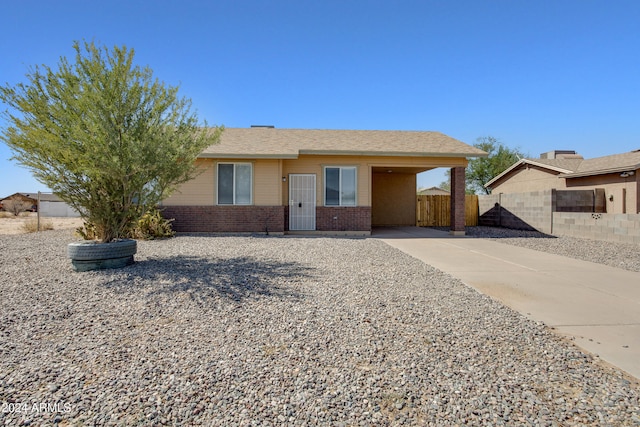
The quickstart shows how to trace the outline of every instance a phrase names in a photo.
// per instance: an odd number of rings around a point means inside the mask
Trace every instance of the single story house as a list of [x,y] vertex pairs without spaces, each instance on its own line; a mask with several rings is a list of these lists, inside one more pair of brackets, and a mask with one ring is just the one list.
[[487,156],[485,152],[438,132],[406,131],[342,130],[277,129],[272,126],[253,126],[249,128],[225,128],[220,142],[205,149],[196,161],[202,173],[182,186],[162,203],[163,216],[174,219],[173,228],[179,232],[213,232],[326,233],[369,234],[373,226],[416,225],[416,174],[439,167],[451,168],[453,199],[451,214],[453,234],[464,234],[464,209],[465,169],[468,157]]
[[604,212],[611,213],[640,213],[640,150],[589,159],[585,159],[574,151],[566,150],[555,150],[541,155],[539,159],[522,159],[484,185],[494,194],[501,193],[505,194],[530,192],[553,189],[560,190],[592,190],[602,195]]
[[418,195],[441,195],[446,196],[450,195],[450,191],[442,189],[438,187],[429,187],[431,188],[423,189],[417,192]]
[[0,206],[4,207],[4,203],[8,201],[14,201],[21,202],[25,208],[25,210],[33,212],[37,211],[37,193],[33,194],[27,193],[21,193],[19,192],[0,199]]
[[42,217],[80,217],[79,213],[56,195],[51,193],[36,193],[15,193],[0,200],[0,207],[5,200],[20,200],[25,202],[25,205],[29,205],[28,211],[34,212],[39,211]]

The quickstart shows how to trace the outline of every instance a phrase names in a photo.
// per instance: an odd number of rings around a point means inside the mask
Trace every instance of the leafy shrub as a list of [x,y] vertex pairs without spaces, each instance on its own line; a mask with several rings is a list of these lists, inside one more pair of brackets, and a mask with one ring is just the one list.
[[96,231],[96,227],[92,223],[84,222],[82,226],[75,229],[75,234],[85,240],[98,240],[98,236]]
[[153,209],[144,214],[138,221],[137,225],[132,231],[132,238],[147,240],[150,240],[160,238],[168,238],[173,237],[175,234],[171,226],[171,222],[175,219],[166,219],[163,217],[158,209]]
[[[127,237],[135,239],[150,240],[161,238],[169,238],[175,235],[170,223],[175,219],[164,219],[158,209],[152,209],[143,215],[137,222],[135,228],[130,231]],[[86,240],[98,240],[98,234],[94,225],[90,223],[85,222],[83,226],[76,229],[76,234]]]

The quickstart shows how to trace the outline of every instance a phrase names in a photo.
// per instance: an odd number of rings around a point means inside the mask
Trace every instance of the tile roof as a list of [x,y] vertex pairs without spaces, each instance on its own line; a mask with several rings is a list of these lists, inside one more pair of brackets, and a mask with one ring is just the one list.
[[213,145],[204,150],[200,157],[205,158],[296,158],[302,154],[393,156],[451,157],[480,157],[488,155],[481,150],[438,132],[424,131],[386,131],[364,130],[324,130],[257,128],[224,128],[219,144]]

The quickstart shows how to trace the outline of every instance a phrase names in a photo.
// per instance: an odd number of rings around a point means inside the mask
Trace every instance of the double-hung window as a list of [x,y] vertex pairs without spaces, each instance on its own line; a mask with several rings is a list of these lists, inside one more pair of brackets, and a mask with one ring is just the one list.
[[357,192],[356,181],[356,167],[332,167],[327,166],[324,169],[325,206],[356,206],[356,196]]
[[250,205],[252,202],[252,163],[219,163],[217,170],[217,203],[221,205]]

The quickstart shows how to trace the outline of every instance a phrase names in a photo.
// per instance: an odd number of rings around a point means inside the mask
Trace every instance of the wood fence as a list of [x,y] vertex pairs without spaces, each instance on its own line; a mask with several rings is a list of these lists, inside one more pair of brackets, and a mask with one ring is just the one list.
[[[417,195],[416,214],[416,218],[417,226],[450,226],[451,195]],[[465,195],[465,226],[478,226],[479,210],[478,195]]]

